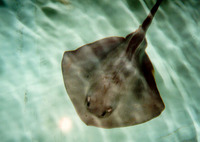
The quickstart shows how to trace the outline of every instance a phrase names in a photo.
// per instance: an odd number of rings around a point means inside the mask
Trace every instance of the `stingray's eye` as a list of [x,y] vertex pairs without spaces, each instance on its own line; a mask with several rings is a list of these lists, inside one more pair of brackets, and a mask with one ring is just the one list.
[[91,97],[88,96],[86,99],[86,102],[88,108],[90,105]]
[[107,109],[107,112],[110,113],[112,112],[112,108],[111,107]]
[[101,115],[103,118],[105,116],[107,112],[105,110]]
[[104,117],[110,115],[112,111],[112,107],[109,108],[102,113],[101,116]]

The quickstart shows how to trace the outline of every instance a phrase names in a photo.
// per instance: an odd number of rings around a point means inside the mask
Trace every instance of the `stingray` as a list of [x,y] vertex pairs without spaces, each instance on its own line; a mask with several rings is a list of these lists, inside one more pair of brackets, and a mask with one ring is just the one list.
[[77,113],[81,119],[86,125],[104,128],[112,128],[130,126],[146,122],[156,117],[161,114],[165,107],[161,97],[160,96],[154,77],[154,70],[151,62],[145,50],[147,46],[147,42],[145,36],[147,30],[150,25],[155,14],[162,0],[158,0],[151,10],[147,17],[135,32],[130,33],[125,37],[108,37],[85,45],[73,51],[65,51],[62,61],[62,71],[65,87],[68,94],[75,108]]

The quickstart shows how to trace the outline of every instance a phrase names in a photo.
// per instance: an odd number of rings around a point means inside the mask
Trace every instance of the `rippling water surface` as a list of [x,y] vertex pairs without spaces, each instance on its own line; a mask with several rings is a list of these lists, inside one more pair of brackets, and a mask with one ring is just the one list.
[[130,127],[113,129],[104,129],[86,126],[79,118],[65,90],[61,70],[61,60],[64,51],[75,49],[80,46],[108,36],[125,36],[136,29],[145,17],[156,0],[56,0],[1,0],[0,3],[0,136],[1,142],[73,142],[77,141],[84,142],[150,142],[195,142],[200,141],[200,48],[200,2],[197,0],[176,0],[172,1],[168,0],[164,0],[147,34],[148,45],[147,52],[154,66],[157,85],[166,107],[163,113],[158,117],[143,124]]

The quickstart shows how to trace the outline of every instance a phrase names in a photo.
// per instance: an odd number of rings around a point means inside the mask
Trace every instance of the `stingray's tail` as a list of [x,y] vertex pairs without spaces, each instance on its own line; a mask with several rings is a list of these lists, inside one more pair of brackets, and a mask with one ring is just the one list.
[[149,14],[142,24],[141,26],[144,31],[146,32],[152,21],[154,16],[158,9],[158,8],[163,0],[157,0],[156,4],[154,5]]

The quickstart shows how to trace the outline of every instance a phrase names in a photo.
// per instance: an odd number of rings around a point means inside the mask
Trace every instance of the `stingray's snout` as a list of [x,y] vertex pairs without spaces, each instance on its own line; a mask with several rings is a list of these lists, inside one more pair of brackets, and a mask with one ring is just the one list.
[[112,107],[106,107],[103,105],[99,105],[96,101],[92,101],[91,97],[89,96],[87,97],[86,98],[86,106],[88,111],[93,114],[99,118],[103,118],[107,117],[111,114],[113,110]]

